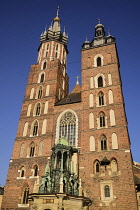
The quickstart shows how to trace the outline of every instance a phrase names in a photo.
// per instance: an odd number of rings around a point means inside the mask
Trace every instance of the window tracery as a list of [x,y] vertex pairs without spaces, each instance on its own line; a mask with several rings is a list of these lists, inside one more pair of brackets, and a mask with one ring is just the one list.
[[101,150],[107,150],[107,141],[106,136],[103,135],[101,138]]
[[99,107],[100,106],[104,105],[104,96],[103,92],[100,92],[98,96],[99,103]]
[[74,146],[76,143],[76,118],[74,114],[71,112],[69,111],[67,112],[63,115],[62,116],[60,120],[59,134],[59,138],[61,138],[63,136],[68,140],[69,144],[69,145]]

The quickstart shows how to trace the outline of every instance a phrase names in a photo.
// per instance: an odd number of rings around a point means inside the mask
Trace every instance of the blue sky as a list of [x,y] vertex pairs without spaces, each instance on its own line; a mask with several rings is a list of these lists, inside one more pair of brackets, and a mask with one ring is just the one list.
[[68,50],[69,49],[67,72],[70,78],[70,91],[74,87],[76,80],[75,76],[80,75],[80,70],[81,66],[80,62],[81,58],[80,51],[81,47],[87,36],[90,42],[94,36],[94,28],[97,23],[98,18],[100,18],[102,23],[105,27],[106,33],[110,29],[110,34],[116,37],[118,51],[120,62],[120,67],[127,118],[132,150],[133,158],[135,161],[140,162],[140,154],[139,150],[140,146],[140,140],[139,133],[140,125],[139,121],[140,117],[140,99],[139,86],[140,70],[139,66],[140,56],[139,51],[140,45],[140,41],[139,37],[140,33],[140,28],[138,23],[140,19],[140,0],[110,0],[106,1],[102,0],[98,1],[88,0],[40,0],[12,0],[6,0],[1,2],[0,9],[0,76],[0,115],[1,119],[0,128],[0,185],[5,185],[9,162],[11,156],[17,129],[23,99],[29,71],[31,65],[36,63],[40,35],[44,29],[46,24],[48,27],[56,14],[56,9],[59,1],[60,7],[60,14],[62,30],[65,25],[69,36]]

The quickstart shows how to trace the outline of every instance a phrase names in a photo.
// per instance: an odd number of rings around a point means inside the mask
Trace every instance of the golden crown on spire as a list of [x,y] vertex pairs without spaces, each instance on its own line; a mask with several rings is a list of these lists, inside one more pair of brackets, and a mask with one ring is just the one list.
[[59,10],[60,8],[58,4],[57,10],[57,14],[55,18],[54,17],[53,21],[60,21],[59,14]]

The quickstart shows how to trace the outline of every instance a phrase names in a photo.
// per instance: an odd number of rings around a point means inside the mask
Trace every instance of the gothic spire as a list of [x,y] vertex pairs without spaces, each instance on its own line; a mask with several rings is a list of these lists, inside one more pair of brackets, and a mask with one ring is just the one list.
[[43,34],[41,34],[40,42],[42,43],[50,40],[53,40],[61,42],[66,45],[67,45],[68,39],[68,37],[65,31],[65,28],[63,33],[61,30],[61,19],[59,17],[59,11],[60,7],[58,5],[56,13],[56,16],[57,17],[53,18],[51,26],[48,29],[48,31],[46,28]]

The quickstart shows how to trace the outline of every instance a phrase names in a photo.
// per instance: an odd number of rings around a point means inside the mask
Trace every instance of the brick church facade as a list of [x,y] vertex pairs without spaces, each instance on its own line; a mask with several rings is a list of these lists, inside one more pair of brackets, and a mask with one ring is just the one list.
[[115,39],[112,35],[105,36],[104,26],[99,22],[95,27],[95,38],[90,42],[87,40],[83,43],[81,51],[82,57],[81,81],[82,85],[77,81],[76,85],[70,94],[68,93],[69,83],[69,79],[66,69],[68,51],[67,46],[68,38],[66,32],[62,32],[60,26],[60,20],[57,10],[57,15],[53,20],[53,24],[41,35],[37,63],[31,66],[20,118],[12,156],[10,163],[2,205],[2,210],[23,210],[27,209],[52,210],[60,209],[65,210],[75,209],[80,210],[138,210],[137,201],[133,173],[133,165],[124,104],[120,74],[119,69],[119,61],[116,46]]

